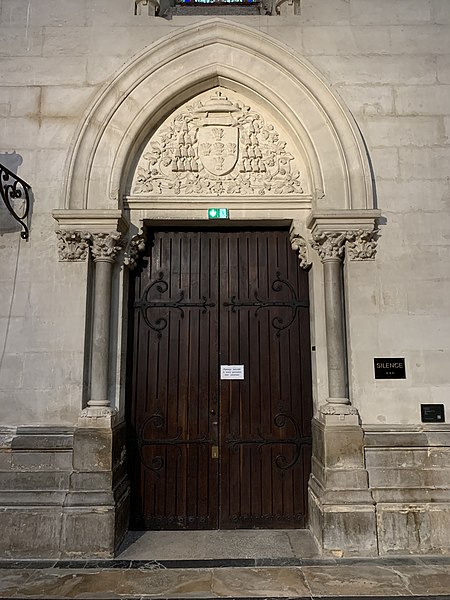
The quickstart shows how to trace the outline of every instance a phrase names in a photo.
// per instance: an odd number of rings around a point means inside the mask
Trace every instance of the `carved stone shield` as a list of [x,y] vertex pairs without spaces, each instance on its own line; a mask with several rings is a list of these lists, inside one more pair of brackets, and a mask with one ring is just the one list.
[[233,169],[238,159],[239,149],[239,128],[235,126],[214,125],[200,127],[198,131],[198,156],[205,169],[212,174],[220,176],[225,175]]

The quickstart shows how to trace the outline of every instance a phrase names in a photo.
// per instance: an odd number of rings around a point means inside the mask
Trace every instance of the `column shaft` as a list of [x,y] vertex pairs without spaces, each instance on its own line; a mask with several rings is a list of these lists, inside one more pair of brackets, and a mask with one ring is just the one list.
[[111,288],[112,270],[113,264],[111,260],[96,260],[95,271],[95,281],[93,323],[92,359],[91,368],[91,392],[90,399],[88,403],[89,407],[109,407],[108,391],[109,336],[110,328],[111,296]]
[[328,371],[329,402],[341,404],[346,404],[349,402],[347,398],[346,367],[344,321],[342,280],[341,267],[342,269],[342,262],[340,258],[328,258],[323,261],[324,269],[325,307],[326,326]]

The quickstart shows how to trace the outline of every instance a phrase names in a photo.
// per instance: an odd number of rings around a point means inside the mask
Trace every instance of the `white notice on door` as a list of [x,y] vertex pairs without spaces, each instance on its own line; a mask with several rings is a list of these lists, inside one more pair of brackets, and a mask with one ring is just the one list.
[[221,380],[244,380],[244,365],[221,365]]

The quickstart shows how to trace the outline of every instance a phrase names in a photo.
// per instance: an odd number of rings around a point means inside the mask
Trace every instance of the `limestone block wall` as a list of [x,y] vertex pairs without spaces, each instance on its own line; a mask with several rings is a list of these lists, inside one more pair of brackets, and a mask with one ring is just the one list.
[[[448,410],[450,317],[444,301],[449,292],[449,185],[448,178],[450,106],[450,10],[446,0],[396,2],[360,0],[302,0],[299,15],[286,17],[227,17],[237,23],[260,29],[309,59],[347,104],[357,120],[366,141],[373,165],[378,203],[383,212],[378,258],[372,265],[352,263],[347,269],[349,362],[352,400],[366,423],[418,423],[420,402],[444,402]],[[0,18],[0,65],[2,76],[0,91],[1,159],[7,164],[19,160],[18,174],[32,184],[34,196],[30,242],[20,242],[3,211],[0,226],[2,248],[0,338],[4,352],[0,373],[3,423],[13,425],[21,423],[73,423],[82,402],[82,386],[86,284],[85,265],[59,265],[56,260],[56,240],[50,210],[63,207],[63,184],[68,157],[76,130],[101,86],[111,80],[115,72],[135,54],[162,36],[206,17],[177,17],[166,19],[134,14],[134,3],[121,0],[72,1],[41,0],[40,5],[24,0],[2,0]],[[382,382],[373,380],[374,356],[405,356],[407,375],[406,381]],[[324,381],[318,383],[321,395],[326,388]]]
[[[445,543],[445,538],[426,538],[429,525],[441,524],[448,533],[447,445],[420,429],[420,403],[444,403],[450,420],[450,314],[447,306],[450,293],[450,5],[448,0],[301,0],[299,15],[232,17],[226,19],[268,34],[308,60],[352,111],[366,142],[373,169],[377,203],[382,212],[377,258],[372,263],[347,262],[345,272],[349,384],[350,401],[358,408],[366,431],[366,464],[378,512],[380,552],[396,552],[409,547],[430,553]],[[53,208],[65,208],[64,183],[75,136],[96,97],[127,61],[157,40],[207,17],[180,16],[169,19],[134,14],[133,0],[0,0],[0,161],[32,185],[33,195],[30,241],[19,240],[19,229],[0,208],[0,425],[9,440],[21,435],[17,427],[75,426],[86,397],[86,349],[89,345],[90,269],[88,263],[58,263]],[[407,379],[390,381],[374,380],[373,357],[405,357]],[[0,469],[7,491],[23,485],[8,473],[22,470],[10,452],[12,441],[6,443]],[[324,402],[327,389],[326,368],[316,370],[317,405]],[[125,374],[118,368],[112,394],[120,404]],[[66,472],[61,466],[69,454],[60,454],[48,468],[55,473]],[[39,466],[39,449],[29,448],[26,460]],[[315,363],[322,361],[326,351],[318,344]],[[416,477],[410,496],[400,490]],[[59,492],[67,485],[59,480],[53,486]],[[321,294],[320,284],[315,283],[314,295]],[[406,442],[411,430],[416,437]]]
[[0,545],[1,556],[8,557],[25,555],[33,557],[50,557],[59,555],[62,509],[69,489],[72,469],[73,439],[74,428],[52,427],[26,427],[12,428],[8,431],[3,430],[0,436],[0,504],[2,508],[2,539]]
[[449,426],[429,426],[421,429],[413,426],[398,428],[394,431],[382,426],[373,426],[365,430],[365,446],[366,463],[369,474],[369,483],[376,506],[379,550],[380,554],[432,553],[448,552],[449,545],[448,536],[450,525],[450,510],[448,502],[450,487],[450,475],[448,467],[450,455],[449,438]]

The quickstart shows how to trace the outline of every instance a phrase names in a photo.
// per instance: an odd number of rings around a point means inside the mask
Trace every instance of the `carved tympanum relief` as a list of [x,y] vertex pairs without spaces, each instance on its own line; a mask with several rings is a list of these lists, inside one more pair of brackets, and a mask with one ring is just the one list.
[[280,135],[276,127],[258,112],[237,98],[232,92],[218,89],[201,95],[195,100],[183,106],[160,127],[149,141],[138,163],[131,190],[132,195],[181,195],[255,195],[304,194],[304,184],[298,158],[293,153],[287,140]]

